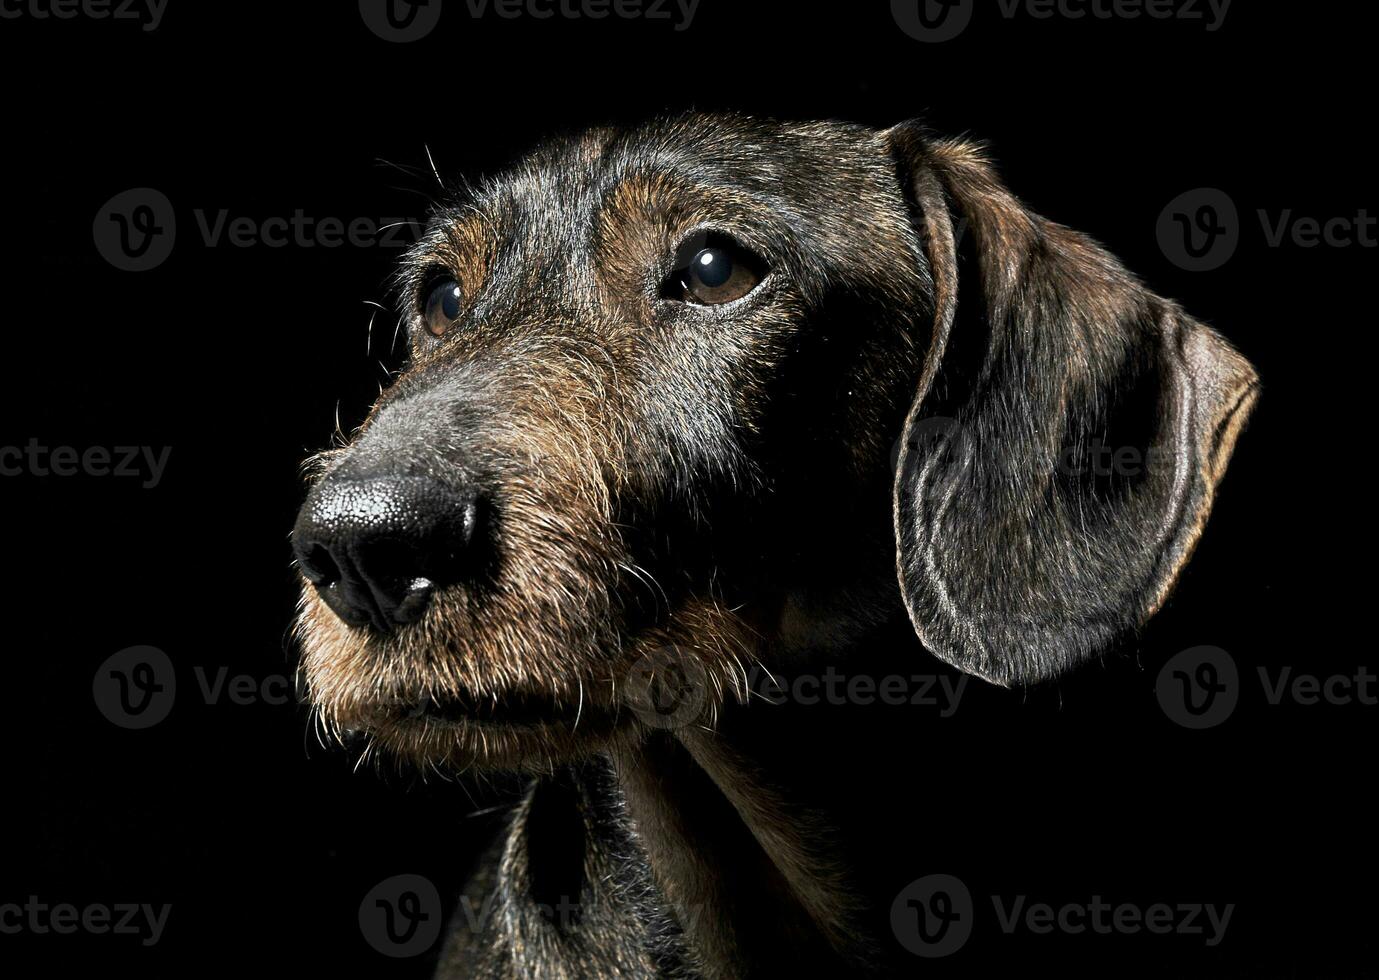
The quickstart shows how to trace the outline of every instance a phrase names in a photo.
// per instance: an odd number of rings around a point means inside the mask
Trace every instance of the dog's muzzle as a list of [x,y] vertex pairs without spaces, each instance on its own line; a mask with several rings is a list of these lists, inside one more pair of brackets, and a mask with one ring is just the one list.
[[346,624],[386,633],[420,618],[436,593],[473,575],[483,509],[481,497],[474,491],[458,490],[424,476],[359,477],[331,474],[309,493],[293,530],[293,545],[299,569],[325,602]]

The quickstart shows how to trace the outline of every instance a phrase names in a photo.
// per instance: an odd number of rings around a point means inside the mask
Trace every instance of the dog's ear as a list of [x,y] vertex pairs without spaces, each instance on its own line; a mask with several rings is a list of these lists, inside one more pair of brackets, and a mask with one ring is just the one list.
[[1251,366],[1217,334],[1147,290],[1089,238],[1030,213],[1003,187],[979,152],[968,144],[932,140],[912,123],[886,133],[910,204],[933,297],[932,336],[899,448],[894,495],[898,574],[904,599],[919,637],[934,654],[967,672],[1001,685],[1037,682],[1096,655],[1158,610],[1198,539],[1237,436],[1257,396],[1257,377]]

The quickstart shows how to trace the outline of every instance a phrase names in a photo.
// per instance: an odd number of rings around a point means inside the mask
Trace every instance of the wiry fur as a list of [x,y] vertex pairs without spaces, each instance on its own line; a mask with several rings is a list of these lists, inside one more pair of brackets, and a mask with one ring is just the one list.
[[[884,133],[841,123],[780,124],[729,116],[691,115],[549,144],[501,177],[457,193],[407,259],[398,280],[412,359],[346,447],[323,457],[313,479],[419,474],[444,486],[481,486],[493,499],[482,575],[438,594],[421,620],[385,637],[343,625],[306,586],[299,621],[306,688],[326,731],[364,730],[379,751],[427,765],[554,770],[582,870],[572,885],[588,913],[566,934],[533,919],[532,868],[563,833],[532,817],[542,789],[519,811],[501,858],[477,882],[502,910],[480,933],[455,937],[446,968],[453,976],[737,976],[765,969],[855,969],[875,963],[863,911],[819,813],[802,813],[772,770],[773,746],[739,712],[749,665],[789,668],[848,653],[906,613],[933,654],[1000,684],[1043,679],[1098,653],[1159,606],[1197,537],[1256,385],[1250,367],[1219,338],[1146,290],[1089,240],[1028,213],[1003,189],[977,150],[906,125]],[[770,270],[752,294],[720,308],[679,305],[660,295],[679,242],[707,228],[732,235]],[[640,661],[668,648],[694,660],[708,694],[704,710],[673,734],[653,731],[626,705],[628,677]],[[1171,465],[1130,482],[1068,479],[1052,461],[1069,445],[1077,457],[1097,435],[1165,449]],[[439,279],[459,282],[465,309],[441,339],[425,331],[420,310]],[[437,721],[416,706],[448,701],[492,706],[495,720]],[[504,724],[501,709],[516,702],[545,706],[542,724]],[[937,445],[919,433],[935,415],[954,423]],[[597,753],[616,760],[611,773],[583,762]]]
[[[596,760],[568,769],[534,786],[513,813],[513,829],[463,893],[441,961],[440,976],[525,980],[536,972],[550,980],[602,977],[630,980],[652,976],[683,980],[698,976],[696,957],[649,874],[647,856],[635,832],[614,773],[603,760]],[[541,865],[546,856],[529,845],[536,834],[559,839],[541,843],[566,849],[586,845],[571,862],[548,861],[556,870]]]
[[[900,141],[926,182],[929,264],[948,280],[935,309],[936,337],[925,372],[942,386],[938,397],[916,397],[906,432],[936,415],[952,415],[952,430],[943,453],[902,451],[895,495],[900,578],[917,630],[928,648],[965,671],[1000,684],[1027,683],[1058,675],[1097,654],[1157,610],[1196,543],[1238,431],[1258,395],[1255,371],[1219,335],[1153,294],[1089,238],[1027,212],[1001,184],[974,148],[902,131]],[[1142,472],[1098,475],[1090,456],[1096,444],[1135,448],[1145,462]],[[960,275],[954,222],[970,237],[970,267]],[[953,355],[946,343],[961,309],[965,354]]]

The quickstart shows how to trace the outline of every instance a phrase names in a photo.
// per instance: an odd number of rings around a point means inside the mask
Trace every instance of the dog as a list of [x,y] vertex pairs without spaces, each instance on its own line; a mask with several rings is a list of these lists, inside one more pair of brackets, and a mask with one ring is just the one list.
[[[540,774],[463,901],[488,913],[453,929],[440,965],[442,977],[740,977],[774,972],[885,972],[886,953],[829,828],[827,800],[743,705],[754,668],[790,673],[814,662],[846,663],[880,641],[1002,687],[1034,686],[1106,655],[1160,608],[1197,543],[1231,453],[1260,389],[1253,367],[1219,335],[1149,291],[1091,239],[1029,212],[1004,186],[978,145],[934,136],[916,121],[881,130],[841,122],[793,123],[693,113],[549,142],[496,179],[456,190],[401,265],[396,284],[410,359],[345,446],[316,457],[292,544],[303,582],[298,625],[305,688],[324,733],[365,736],[371,753],[445,771],[511,769]],[[1145,464],[1132,473],[1093,465],[1103,446],[1134,447]]]

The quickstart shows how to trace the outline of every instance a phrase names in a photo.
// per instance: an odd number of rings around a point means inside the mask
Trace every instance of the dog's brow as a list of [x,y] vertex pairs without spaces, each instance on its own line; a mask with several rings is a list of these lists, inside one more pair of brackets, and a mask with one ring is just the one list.
[[648,214],[668,218],[683,229],[698,225],[715,225],[760,249],[775,250],[789,234],[790,217],[796,209],[780,197],[741,183],[733,177],[711,173],[697,167],[640,168],[609,175],[599,185],[594,225],[606,222],[615,214]]

